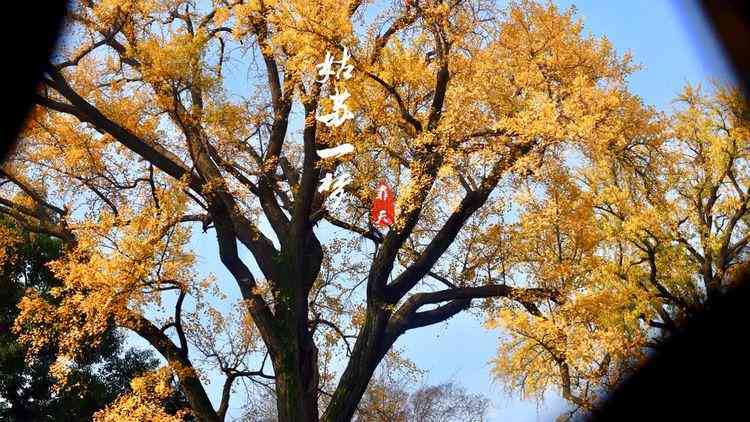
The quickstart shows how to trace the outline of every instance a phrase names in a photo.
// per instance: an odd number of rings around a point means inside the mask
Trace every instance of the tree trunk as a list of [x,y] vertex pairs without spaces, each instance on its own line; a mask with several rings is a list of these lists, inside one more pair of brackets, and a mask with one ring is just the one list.
[[272,357],[276,380],[277,408],[279,422],[319,422],[318,407],[319,377],[317,356],[318,352],[310,329],[308,295],[313,284],[318,275],[322,258],[322,250],[316,239],[309,238],[304,241],[295,240],[287,244],[289,253],[282,256],[279,274],[283,278],[276,283],[279,287],[275,309],[280,347]]
[[194,415],[199,421],[206,422],[220,422],[221,418],[217,414],[201,383],[191,366],[190,369],[184,370],[182,376],[178,376],[180,386],[188,401],[191,409]]
[[389,315],[385,312],[371,309],[368,313],[362,332],[367,334],[359,336],[347,366],[340,380],[322,420],[326,422],[347,422],[352,419],[378,365],[392,345],[396,337],[387,340],[385,330]]
[[315,422],[319,421],[318,412],[318,372],[317,351],[311,335],[306,327],[294,327],[284,337],[284,351],[273,360],[276,379],[277,409],[279,422]]

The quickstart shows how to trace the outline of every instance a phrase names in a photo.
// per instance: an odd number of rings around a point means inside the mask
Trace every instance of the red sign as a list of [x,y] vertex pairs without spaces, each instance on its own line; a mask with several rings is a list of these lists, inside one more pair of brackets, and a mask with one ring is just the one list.
[[380,181],[376,190],[376,196],[373,202],[371,213],[371,219],[374,224],[383,227],[392,225],[395,217],[394,204],[394,196],[392,191],[384,181]]

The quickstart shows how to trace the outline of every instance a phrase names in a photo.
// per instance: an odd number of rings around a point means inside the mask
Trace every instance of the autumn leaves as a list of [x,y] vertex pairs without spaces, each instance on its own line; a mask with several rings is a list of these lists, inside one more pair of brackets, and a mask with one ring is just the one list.
[[[572,401],[591,402],[586,393],[614,381],[646,345],[653,328],[667,326],[702,300],[705,287],[715,285],[747,251],[747,122],[738,117],[742,102],[728,91],[715,100],[686,94],[688,109],[667,123],[628,90],[626,80],[633,68],[628,57],[617,56],[608,41],[585,36],[573,12],[530,1],[513,2],[505,11],[483,0],[397,3],[367,24],[365,31],[351,29],[367,2],[289,0],[211,3],[217,9],[207,12],[184,0],[111,0],[99,5],[79,4],[73,24],[95,53],[50,74],[12,165],[31,183],[3,182],[0,211],[32,230],[67,233],[91,253],[67,256],[54,267],[66,284],[64,306],[45,314],[47,304],[28,298],[24,315],[29,324],[55,323],[72,353],[110,319],[150,340],[174,368],[207,358],[212,369],[229,375],[222,409],[227,409],[236,373],[253,373],[244,355],[213,358],[190,342],[190,318],[207,316],[209,288],[242,295],[241,304],[251,316],[239,330],[259,329],[276,373],[287,377],[275,385],[279,406],[289,421],[316,421],[318,400],[327,421],[350,420],[381,357],[404,331],[442,322],[487,298],[486,318],[512,332],[496,366],[511,386],[528,382],[527,394],[559,386]],[[388,236],[376,237],[367,223],[393,221],[393,192],[384,187],[375,192],[381,207],[373,214],[371,185],[381,179],[398,191],[401,216]],[[219,418],[199,381],[181,377],[196,415],[211,422]],[[201,282],[192,271],[199,254],[210,267],[227,269],[234,281]],[[190,252],[191,225],[217,239],[215,248]],[[346,354],[344,376],[325,367],[336,350]],[[321,239],[314,229],[323,218],[340,229]],[[258,70],[251,77],[231,78],[232,63]],[[503,220],[509,192],[520,221]],[[169,306],[168,317],[149,321],[147,310]],[[297,111],[304,111],[304,128],[295,128]],[[30,340],[44,340],[44,333],[35,331]],[[574,149],[579,160],[564,159]]]

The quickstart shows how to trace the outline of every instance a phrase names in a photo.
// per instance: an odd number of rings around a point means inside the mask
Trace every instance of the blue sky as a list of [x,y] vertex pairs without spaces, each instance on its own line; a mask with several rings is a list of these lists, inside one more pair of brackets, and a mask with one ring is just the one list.
[[[564,9],[575,4],[579,16],[583,18],[585,31],[598,36],[606,35],[620,54],[630,51],[643,68],[629,79],[632,91],[641,96],[645,102],[665,111],[671,107],[670,102],[685,83],[705,83],[710,79],[731,80],[729,68],[694,2],[687,0],[644,0],[616,1],[591,0],[581,1],[563,0],[554,2]],[[428,382],[458,381],[470,391],[487,395],[493,401],[489,421],[550,421],[563,411],[564,404],[555,393],[550,394],[543,404],[507,396],[501,384],[491,379],[489,361],[495,355],[499,332],[483,330],[481,319],[467,315],[461,315],[441,325],[410,331],[397,342],[397,347],[421,368],[429,371]],[[213,257],[217,256],[213,232],[194,238],[195,251],[204,258],[199,260],[198,268],[201,273],[214,273],[231,296],[238,294],[228,274]],[[208,387],[217,402],[221,385],[221,380]],[[240,78],[248,76],[240,63],[234,63],[236,72],[234,76]],[[236,406],[242,399],[238,395],[232,404]]]

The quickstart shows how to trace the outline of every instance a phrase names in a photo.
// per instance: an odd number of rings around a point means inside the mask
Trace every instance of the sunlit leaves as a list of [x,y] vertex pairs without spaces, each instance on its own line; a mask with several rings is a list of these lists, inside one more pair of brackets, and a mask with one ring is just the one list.
[[[588,36],[574,10],[522,0],[501,9],[489,0],[395,3],[376,14],[363,11],[366,5],[332,0],[197,2],[185,0],[111,0],[76,4],[70,18],[71,40],[54,59],[58,67],[39,93],[45,103],[32,112],[17,153],[6,169],[20,178],[2,186],[2,212],[31,227],[66,238],[67,251],[52,267],[64,286],[52,292],[60,307],[31,294],[24,299],[16,329],[33,350],[55,335],[71,359],[83,343],[94,342],[108,324],[148,327],[144,317],[154,321],[153,334],[178,378],[206,375],[212,368],[230,376],[275,345],[274,365],[285,365],[288,349],[279,336],[315,338],[322,387],[334,387],[336,359],[345,359],[357,334],[377,312],[385,324],[400,298],[372,297],[371,274],[387,283],[400,276],[442,232],[446,244],[436,263],[418,269],[413,291],[503,284],[523,293],[484,302],[490,325],[504,327],[511,337],[498,354],[496,371],[529,396],[556,386],[585,405],[622,376],[661,326],[693,309],[745,253],[747,242],[747,108],[732,89],[718,88],[712,96],[688,87],[680,98],[679,111],[669,120],[628,91],[627,78],[635,69],[628,54],[617,55],[608,39]],[[197,229],[220,236],[221,256],[206,257],[208,265],[224,263],[244,297],[229,313],[213,302],[230,293],[223,277],[198,279],[189,245]],[[368,213],[379,179],[395,189],[397,213],[389,242],[399,249],[371,266],[377,232],[368,226]],[[134,393],[112,408],[110,413],[149,411],[149,400]],[[440,230],[448,220],[464,224],[458,234]],[[343,199],[333,221],[326,199]],[[177,296],[187,306],[164,312]],[[701,258],[713,267],[698,274]]]
[[536,316],[520,308],[501,309],[489,322],[490,326],[500,325],[509,332],[509,341],[501,343],[495,363],[495,374],[508,380],[509,386],[527,396],[539,396],[552,387],[562,390],[564,397],[579,407],[589,408],[642,359],[647,347],[658,341],[686,316],[702,308],[728,281],[727,275],[746,256],[748,196],[747,137],[738,136],[747,128],[746,104],[735,89],[716,85],[711,95],[689,86],[681,94],[669,127],[660,115],[646,121],[649,112],[630,107],[623,109],[631,119],[619,124],[628,130],[606,145],[584,150],[584,155],[568,161],[548,160],[515,198],[521,209],[517,223],[489,231],[483,239],[495,248],[505,242],[513,243],[504,262],[487,261],[535,286],[552,286],[562,293],[560,299],[544,305]]
[[177,422],[182,421],[189,411],[182,409],[173,415],[166,412],[161,404],[175,392],[172,383],[173,375],[168,368],[164,367],[156,371],[147,373],[132,380],[131,385],[132,391],[120,397],[110,406],[94,415],[94,422],[119,422],[154,421]]

